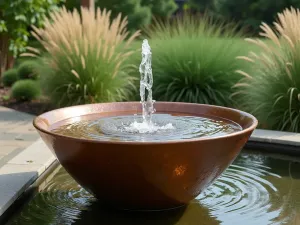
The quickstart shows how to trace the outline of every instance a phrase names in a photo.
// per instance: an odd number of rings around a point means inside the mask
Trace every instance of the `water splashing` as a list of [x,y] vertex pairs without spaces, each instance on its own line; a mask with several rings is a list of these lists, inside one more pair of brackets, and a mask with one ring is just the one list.
[[[152,55],[150,46],[149,45],[147,39],[144,39],[142,45],[142,61],[139,68],[139,71],[141,75],[140,82],[140,94],[142,106],[143,116],[143,122],[144,122],[149,125],[152,123],[151,119],[152,115],[155,111],[153,103],[155,102],[152,98],[152,94],[153,78],[151,64]],[[146,90],[148,94],[146,99]]]
[[142,45],[142,60],[139,69],[141,75],[140,82],[140,93],[142,108],[142,116],[143,120],[140,122],[135,121],[128,126],[125,126],[124,129],[126,132],[135,133],[154,133],[163,130],[172,130],[176,128],[170,123],[163,126],[160,126],[152,122],[152,115],[155,111],[154,104],[155,101],[152,98],[152,93],[153,79],[151,63],[152,57],[151,48],[149,44],[147,39],[144,39]]

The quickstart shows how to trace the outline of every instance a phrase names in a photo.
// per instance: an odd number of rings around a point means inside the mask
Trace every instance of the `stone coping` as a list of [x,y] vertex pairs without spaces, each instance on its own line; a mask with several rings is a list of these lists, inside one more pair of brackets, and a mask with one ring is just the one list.
[[300,156],[300,133],[295,133],[285,132],[266,130],[256,129],[253,133],[246,145],[245,148],[256,150],[269,153],[274,153],[282,155],[296,156]]
[[33,182],[47,170],[56,159],[54,156],[41,139],[39,139],[17,155],[0,168],[0,216],[20,197],[22,193],[26,191]]
[[291,146],[295,146],[295,147],[299,146],[299,154],[300,152],[300,133],[296,133],[284,132],[277,131],[265,130],[258,129],[254,131],[249,141],[256,142],[261,142],[275,144],[286,145]]
[[[31,184],[35,182],[37,178],[41,176],[56,160],[54,156],[41,139],[39,139],[17,155],[0,168],[0,216],[28,189]],[[285,153],[285,147],[294,147],[300,156],[300,134],[294,133],[282,132],[266,130],[258,130],[260,129],[254,131],[248,143],[255,143],[253,144],[262,143],[267,145],[269,144],[273,144],[281,146],[281,153]]]

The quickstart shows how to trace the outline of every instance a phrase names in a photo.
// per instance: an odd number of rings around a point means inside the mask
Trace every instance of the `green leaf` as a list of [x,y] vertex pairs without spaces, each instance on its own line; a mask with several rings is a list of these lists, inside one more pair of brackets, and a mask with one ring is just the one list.
[[26,22],[27,21],[26,16],[21,14],[22,15],[19,15],[15,16],[15,20],[17,21],[20,20],[18,21],[22,21]]
[[6,95],[2,96],[2,98],[4,101],[8,101],[10,98],[10,96],[9,95]]
[[11,0],[9,1],[0,1],[0,10],[1,14],[0,27],[0,33],[6,32],[10,39],[9,48],[15,57],[25,50],[30,34],[27,32],[30,26],[34,25],[39,27],[43,25],[44,20],[50,12],[57,9],[57,6],[65,0]]

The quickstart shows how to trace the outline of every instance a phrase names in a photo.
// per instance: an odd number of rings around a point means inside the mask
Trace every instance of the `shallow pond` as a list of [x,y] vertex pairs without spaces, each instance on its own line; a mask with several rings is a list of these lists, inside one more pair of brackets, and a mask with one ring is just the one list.
[[23,206],[21,210],[14,215],[7,225],[86,225],[185,225],[213,225],[217,224],[232,225],[253,225],[300,224],[300,163],[300,159],[287,157],[279,155],[268,155],[244,150],[229,168],[223,173],[221,177],[187,207],[170,211],[141,213],[113,211],[106,209],[89,194],[84,190],[60,167],[55,170],[40,187],[40,191]]

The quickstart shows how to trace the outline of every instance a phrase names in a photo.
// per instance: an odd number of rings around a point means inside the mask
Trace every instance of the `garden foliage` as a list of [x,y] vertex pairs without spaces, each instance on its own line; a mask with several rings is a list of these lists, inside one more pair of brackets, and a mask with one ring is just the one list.
[[24,52],[30,36],[29,29],[30,25],[42,26],[44,20],[48,14],[50,12],[57,9],[58,4],[64,0],[0,0],[0,66],[0,77],[3,72],[9,68],[13,67],[13,58],[18,56],[20,53]]
[[49,1],[41,0],[33,0],[27,1],[13,0],[7,1],[3,0],[5,1],[0,1],[0,34],[9,36],[10,41],[9,46],[9,50],[12,51],[15,56],[17,56],[19,52],[25,51],[25,47],[28,41],[30,33],[28,31],[28,27],[31,25],[42,26],[44,20],[48,14],[50,12],[57,9],[57,4],[63,1],[61,0],[53,0]]
[[253,43],[261,48],[261,52],[258,53],[250,52],[248,56],[239,57],[240,60],[247,62],[251,66],[250,70],[238,71],[243,77],[238,84],[235,85],[236,91],[235,95],[239,100],[239,107],[254,114],[262,124],[271,129],[287,131],[300,132],[300,30],[298,29],[300,22],[300,11],[292,8],[284,10],[284,12],[278,14],[278,21],[273,24],[275,28],[273,29],[268,25],[264,23],[261,26],[262,31],[260,36],[265,37],[269,40],[268,44],[259,39],[247,39],[249,43]]
[[24,80],[20,80],[14,83],[11,90],[11,96],[18,101],[30,101],[36,99],[40,96],[41,93],[39,84],[37,81],[29,80],[31,79],[28,79]]
[[34,60],[25,60],[27,61],[23,61],[18,67],[18,75],[20,79],[31,79],[35,80],[38,79],[38,72],[37,70],[38,66],[36,61]]
[[[110,10],[113,18],[115,18],[120,13],[128,18],[128,29],[132,31],[148,25],[150,24],[152,17],[157,17],[168,18],[174,13],[177,8],[177,6],[174,0],[121,0],[123,1],[117,0],[95,0],[96,7],[101,7],[99,8],[104,9]],[[79,9],[80,0],[69,0],[65,2],[68,9],[73,9],[74,7]]]
[[57,106],[66,106],[80,104],[102,102],[112,102],[126,100],[135,87],[133,84],[135,78],[131,75],[132,65],[126,62],[127,58],[133,53],[130,48],[130,43],[139,35],[139,31],[129,36],[126,29],[127,19],[121,19],[121,13],[110,22],[110,11],[97,9],[96,13],[93,9],[82,8],[80,13],[76,10],[71,12],[63,8],[58,12],[52,13],[50,18],[46,20],[44,28],[34,28],[33,35],[43,46],[46,51],[46,55],[39,55],[39,49],[29,48],[30,53],[24,54],[28,56],[40,57],[41,65],[38,69],[41,76],[41,82],[45,95],[49,97]]
[[16,69],[10,69],[6,71],[3,74],[2,78],[2,82],[4,86],[9,87],[13,85],[18,79],[18,73]]
[[226,24],[213,20],[208,16],[197,17],[186,15],[166,22],[156,22],[151,29],[146,32],[151,39],[150,44],[152,48],[153,55],[152,62],[154,78],[153,93],[155,99],[163,101],[190,102],[195,103],[212,104],[224,106],[232,106],[233,103],[229,96],[232,94],[232,86],[238,81],[239,77],[234,71],[242,67],[247,63],[235,60],[236,57],[246,51],[246,46],[240,38],[242,35],[235,33],[235,26]]
[[232,20],[236,22],[240,23],[241,26],[246,27],[250,30],[258,33],[261,22],[264,22],[268,24],[272,23],[276,17],[277,13],[282,12],[285,8],[293,6],[294,7],[300,7],[300,1],[298,0],[238,0],[211,0],[214,4],[215,10],[214,8],[215,13],[224,18]]

